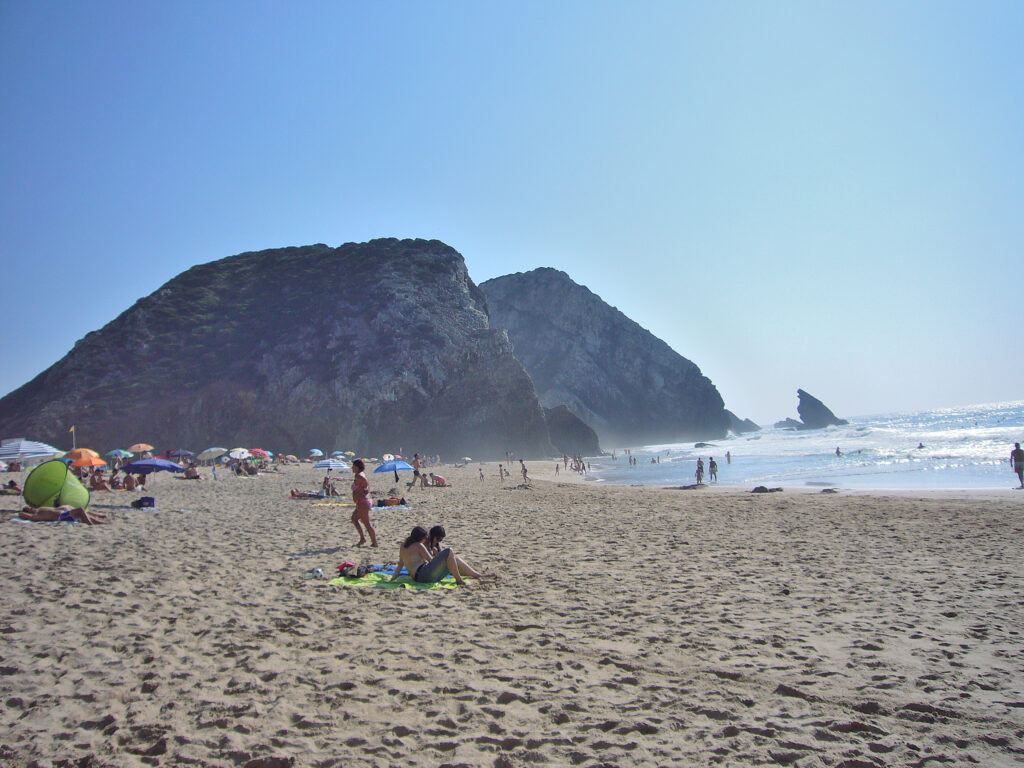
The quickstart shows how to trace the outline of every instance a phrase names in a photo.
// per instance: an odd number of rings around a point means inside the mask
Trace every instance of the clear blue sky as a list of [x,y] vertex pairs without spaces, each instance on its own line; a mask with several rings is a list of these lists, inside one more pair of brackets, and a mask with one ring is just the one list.
[[737,414],[763,422],[794,415],[800,386],[846,416],[1024,398],[1024,2],[303,2],[50,2],[1,0],[0,5],[0,282],[3,298],[1,394],[14,389],[62,357],[74,343],[189,266],[248,250],[323,242],[333,245],[384,236],[439,238],[462,252],[475,281],[542,266],[559,267],[699,365]]

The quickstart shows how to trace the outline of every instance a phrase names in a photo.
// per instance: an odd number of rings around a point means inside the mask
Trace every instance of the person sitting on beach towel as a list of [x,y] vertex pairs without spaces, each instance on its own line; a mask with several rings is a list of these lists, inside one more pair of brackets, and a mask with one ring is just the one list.
[[91,476],[89,484],[89,491],[110,491],[111,489],[107,483],[102,472],[96,472]]
[[113,490],[119,490],[124,488],[124,484],[121,480],[120,475],[116,472],[114,472],[111,477],[110,482],[110,488]]
[[108,522],[105,515],[95,512],[91,513],[80,507],[74,508],[69,505],[58,507],[37,507],[25,506],[19,514],[19,518],[33,522],[80,522],[92,525]]
[[137,488],[138,484],[136,480],[135,476],[130,473],[126,473],[124,481],[124,489],[128,491],[133,491]]
[[492,578],[495,574],[484,574],[472,568],[449,547],[443,548],[432,558],[424,543],[428,537],[428,531],[417,525],[399,549],[399,565],[390,581],[397,580],[403,566],[413,580],[420,583],[432,583],[442,580],[450,573],[460,586],[467,586],[463,577],[478,578]]
[[191,480],[200,480],[202,479],[195,464],[189,464],[184,473],[183,478]]

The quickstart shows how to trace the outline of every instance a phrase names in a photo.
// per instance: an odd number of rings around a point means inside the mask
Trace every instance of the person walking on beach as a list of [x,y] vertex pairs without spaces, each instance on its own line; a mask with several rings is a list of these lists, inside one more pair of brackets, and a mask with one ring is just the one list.
[[529,479],[527,473],[527,469],[522,459],[520,459],[521,471],[522,478],[524,483],[529,482]]
[[359,534],[360,539],[355,546],[365,546],[366,538],[362,526],[366,527],[366,531],[370,535],[371,547],[378,547],[375,531],[371,524],[369,514],[372,504],[368,479],[365,474],[365,465],[362,459],[354,459],[352,463],[354,478],[351,486],[352,496],[355,506],[351,519]]
[[718,466],[716,462],[713,457],[709,457],[709,463],[708,468],[710,481],[717,483],[718,477],[717,479]]
[[1024,490],[1024,450],[1022,450],[1019,442],[1014,444],[1014,448],[1011,452],[1010,459],[1013,470],[1018,476],[1020,483],[1020,488]]

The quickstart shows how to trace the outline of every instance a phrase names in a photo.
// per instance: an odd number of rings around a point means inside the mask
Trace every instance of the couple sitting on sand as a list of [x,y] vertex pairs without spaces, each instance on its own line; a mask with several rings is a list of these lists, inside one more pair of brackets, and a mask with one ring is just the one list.
[[440,545],[447,534],[442,526],[434,526],[429,532],[422,527],[416,526],[401,546],[399,552],[399,563],[391,580],[397,580],[404,566],[412,580],[421,583],[434,583],[440,581],[450,574],[460,586],[467,586],[463,577],[478,578],[495,578],[495,574],[481,573],[472,568],[461,558],[455,555],[451,547],[442,549]]

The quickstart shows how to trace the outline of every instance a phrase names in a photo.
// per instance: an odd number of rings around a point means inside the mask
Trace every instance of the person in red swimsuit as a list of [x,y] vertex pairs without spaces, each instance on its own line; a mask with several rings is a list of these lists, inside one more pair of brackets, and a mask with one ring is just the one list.
[[370,522],[369,512],[373,504],[370,494],[369,482],[365,474],[365,463],[360,459],[355,459],[352,463],[354,478],[351,488],[355,509],[352,515],[351,520],[360,535],[360,539],[355,546],[365,546],[366,538],[362,526],[366,527],[366,531],[369,535],[372,547],[378,547],[375,531]]

